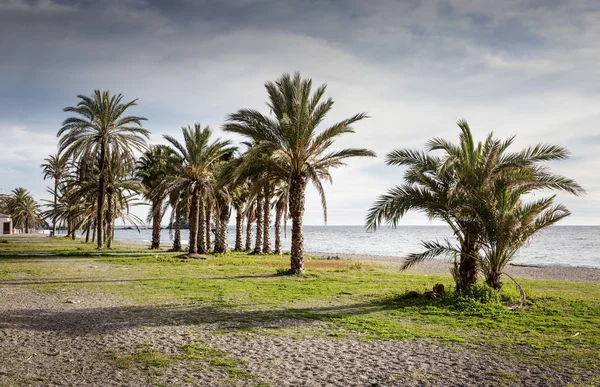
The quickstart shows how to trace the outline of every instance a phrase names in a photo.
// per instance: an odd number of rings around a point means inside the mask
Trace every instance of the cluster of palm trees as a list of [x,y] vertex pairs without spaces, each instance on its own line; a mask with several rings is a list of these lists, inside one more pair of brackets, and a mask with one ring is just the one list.
[[[129,214],[130,206],[138,204],[135,198],[140,194],[151,205],[147,221],[152,221],[152,249],[160,248],[160,227],[165,213],[171,212],[170,227],[175,232],[173,250],[181,250],[181,226],[189,223],[189,257],[197,257],[213,249],[215,253],[224,253],[228,250],[227,235],[231,212],[235,209],[235,250],[281,254],[281,234],[289,217],[292,221],[290,266],[293,273],[304,273],[303,215],[305,208],[305,190],[310,181],[320,195],[326,222],[327,206],[322,182],[331,180],[331,169],[344,165],[347,158],[376,156],[368,149],[331,149],[338,136],[354,132],[353,124],[367,118],[362,112],[321,130],[320,125],[335,104],[331,98],[324,99],[326,85],[313,89],[312,81],[297,74],[283,74],[274,82],[265,83],[271,115],[247,108],[228,115],[222,130],[244,136],[243,151],[228,140],[215,138],[212,129],[196,124],[182,128],[182,140],[165,135],[166,145],[146,145],[150,132],[141,125],[146,118],[126,115],[137,101],[124,102],[122,96],[96,90],[91,96],[78,95],[79,103],[63,110],[75,114],[65,120],[59,132],[59,154],[48,158],[42,166],[45,178],[54,178],[54,200],[46,214],[54,226],[64,224],[72,237],[80,229],[97,242],[98,248],[111,247],[115,219],[122,217],[137,225],[142,221]],[[578,195],[584,191],[573,180],[550,173],[541,162],[566,159],[569,153],[562,147],[542,144],[517,152],[507,151],[514,139],[500,140],[490,134],[484,142],[476,143],[466,122],[460,121],[460,142],[455,144],[440,138],[429,140],[424,151],[405,149],[396,150],[387,155],[386,164],[406,167],[405,182],[379,198],[367,215],[367,228],[375,229],[384,222],[395,226],[408,210],[415,209],[451,225],[457,244],[448,240],[424,242],[426,251],[409,255],[405,267],[442,254],[455,255],[454,273],[458,291],[464,291],[476,283],[478,271],[483,271],[488,284],[496,289],[502,287],[501,276],[505,266],[534,233],[570,215],[564,206],[554,204],[554,196],[526,202],[526,196],[541,190],[559,190]],[[275,245],[273,250],[271,238],[273,212]],[[136,152],[143,152],[137,160]]]
[[21,231],[27,233],[40,227],[43,223],[40,206],[26,189],[20,187],[11,191],[11,194],[6,196],[4,200],[0,201],[0,212],[10,215],[13,223],[13,228]]
[[478,271],[482,271],[488,285],[499,290],[502,286],[501,277],[506,266],[513,258],[518,250],[537,232],[557,222],[571,214],[563,205],[554,203],[554,196],[534,200],[533,195],[543,190],[556,190],[578,195],[585,192],[576,182],[563,176],[553,174],[541,162],[567,159],[569,154],[565,148],[556,145],[540,144],[515,153],[507,151],[515,139],[499,140],[491,132],[484,142],[476,143],[466,121],[458,121],[461,132],[458,145],[441,138],[434,138],[426,144],[425,151],[406,149],[394,150],[386,156],[387,165],[405,166],[404,184],[392,188],[375,203],[367,215],[366,223],[368,228],[373,229],[384,223],[395,226],[408,210],[417,210],[426,214],[429,218],[441,220],[450,226],[456,239],[456,244],[449,240],[424,242],[425,252],[410,254],[404,266],[408,267],[425,259],[443,255],[455,256],[455,266],[453,271],[458,291],[464,291],[476,283]]
[[[181,225],[187,220],[190,229],[189,256],[196,257],[214,248],[215,253],[227,252],[227,228],[232,208],[236,213],[235,250],[251,250],[257,253],[282,253],[281,234],[289,217],[292,222],[291,270],[295,273],[304,272],[303,221],[306,187],[310,181],[320,194],[326,221],[327,208],[322,181],[331,181],[330,170],[343,165],[347,158],[376,156],[367,149],[332,150],[335,139],[344,134],[354,132],[352,125],[367,117],[362,112],[322,130],[318,127],[335,103],[331,98],[324,99],[326,85],[312,89],[312,81],[296,74],[284,74],[274,82],[265,83],[271,116],[249,109],[242,109],[228,116],[222,130],[243,135],[247,140],[242,144],[247,148],[244,153],[229,141],[213,137],[213,131],[198,124],[182,128],[183,142],[171,136],[163,136],[169,145],[147,145],[148,131],[141,124],[146,118],[126,115],[130,108],[136,105],[136,100],[124,102],[121,94],[111,96],[108,91],[96,91],[90,96],[79,95],[79,104],[63,109],[74,115],[65,120],[59,132],[59,154],[48,158],[42,166],[45,178],[54,178],[54,200],[46,214],[53,222],[53,226],[64,224],[73,238],[78,229],[85,231],[87,241],[91,231],[98,248],[110,247],[113,239],[115,218],[127,216],[136,194],[140,194],[151,204],[148,218],[153,224],[152,248],[160,248],[160,225],[166,211],[171,208],[170,223],[175,234],[173,250],[181,250]],[[275,243],[273,250],[271,235],[273,212]],[[143,152],[136,161],[135,151]],[[214,247],[211,236],[214,223]],[[246,221],[245,245],[243,227]],[[254,222],[256,234],[252,235]]]

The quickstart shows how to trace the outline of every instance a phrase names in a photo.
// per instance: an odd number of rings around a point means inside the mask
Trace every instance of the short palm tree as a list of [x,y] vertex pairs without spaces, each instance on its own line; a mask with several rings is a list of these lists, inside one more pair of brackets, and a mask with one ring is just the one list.
[[244,109],[228,116],[224,130],[245,136],[256,144],[248,151],[250,158],[266,154],[270,155],[285,168],[290,191],[289,200],[289,211],[292,221],[291,271],[298,274],[304,272],[304,251],[303,218],[305,207],[305,191],[308,181],[312,182],[321,196],[324,212],[326,213],[325,195],[321,181],[325,179],[331,181],[330,169],[344,165],[345,160],[352,157],[375,157],[374,152],[366,149],[344,149],[332,152],[331,147],[340,135],[354,132],[352,125],[368,116],[363,113],[357,114],[319,132],[319,125],[331,110],[334,104],[332,98],[322,101],[327,85],[320,86],[312,93],[312,79],[302,79],[299,73],[292,75],[284,74],[274,82],[267,82],[265,86],[269,97],[268,105],[275,118],[266,116],[255,110]]
[[20,187],[13,190],[8,200],[7,209],[13,220],[15,227],[25,231],[25,233],[29,233],[32,228],[34,229],[41,226],[42,222],[40,208],[39,204],[34,199],[30,193],[25,188]]
[[[387,194],[381,196],[369,211],[366,222],[367,228],[375,230],[383,222],[395,227],[408,210],[416,210],[425,213],[429,218],[442,220],[450,226],[458,242],[458,247],[447,240],[443,242],[424,242],[426,251],[409,255],[404,267],[408,267],[422,260],[446,254],[460,257],[457,270],[456,286],[459,291],[464,291],[476,282],[479,263],[479,253],[483,239],[481,233],[483,229],[481,215],[476,208],[481,208],[481,197],[489,198],[489,192],[498,179],[503,179],[512,187],[526,188],[530,192],[547,189],[561,190],[575,194],[582,193],[581,187],[570,179],[552,174],[538,164],[542,161],[559,160],[568,157],[568,152],[563,148],[551,145],[539,144],[516,153],[508,153],[507,149],[512,144],[514,136],[502,142],[489,133],[485,142],[476,143],[466,121],[458,121],[461,132],[458,145],[439,138],[429,141],[425,151],[405,149],[395,150],[387,155],[386,164],[408,166],[404,178],[406,183],[389,190]],[[441,151],[441,155],[433,154]]]
[[119,94],[111,96],[109,91],[95,90],[91,96],[78,95],[79,103],[74,107],[67,107],[63,111],[76,114],[64,120],[62,126],[57,135],[59,138],[59,152],[64,152],[65,156],[76,159],[85,159],[84,162],[97,162],[99,178],[99,182],[97,202],[97,245],[99,249],[103,247],[103,234],[104,222],[103,217],[106,188],[106,167],[111,156],[123,159],[133,159],[135,150],[142,151],[147,147],[145,139],[149,138],[149,131],[142,127],[143,117],[125,115],[130,108],[136,105],[137,100],[122,103],[123,95]]
[[[69,171],[69,158],[64,155],[56,154],[44,159],[45,163],[41,164],[44,180],[50,178],[54,180],[53,199],[53,204],[55,210],[58,204],[58,195],[59,185],[68,173]],[[52,222],[52,235],[56,237],[56,227],[57,217],[54,215]]]
[[177,161],[174,165],[178,167],[176,171],[165,178],[159,189],[164,192],[189,192],[191,199],[189,221],[190,226],[189,247],[189,256],[195,256],[198,252],[198,240],[199,228],[203,230],[199,222],[200,201],[202,195],[212,195],[215,181],[215,166],[230,157],[236,148],[232,146],[230,141],[217,139],[211,141],[212,131],[209,127],[202,128],[200,124],[181,128],[184,139],[183,144],[171,136],[165,135],[164,137],[169,143]]
[[502,287],[502,275],[506,266],[514,257],[521,247],[531,239],[537,232],[554,224],[570,215],[569,210],[562,204],[554,204],[554,196],[529,202],[523,201],[523,196],[530,192],[527,185],[515,185],[511,179],[515,179],[514,175],[508,178],[504,177],[496,180],[490,190],[485,194],[478,195],[474,204],[481,228],[478,242],[481,247],[478,258],[487,284],[491,287],[498,290]]

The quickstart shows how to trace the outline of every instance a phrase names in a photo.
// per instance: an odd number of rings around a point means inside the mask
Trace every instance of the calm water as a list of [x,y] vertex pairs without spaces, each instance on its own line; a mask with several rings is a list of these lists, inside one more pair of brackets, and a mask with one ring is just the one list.
[[[396,229],[383,228],[374,233],[365,231],[362,226],[305,226],[305,248],[307,252],[341,253],[405,257],[408,253],[422,251],[420,240],[439,240],[452,236],[449,228],[444,226],[403,226]],[[521,250],[514,262],[530,264],[576,266],[600,268],[600,226],[555,226],[543,231],[532,240],[530,244]],[[115,238],[121,240],[134,240],[151,241],[151,229],[141,231],[116,229]],[[172,243],[168,230],[161,230],[161,244],[166,247]],[[290,250],[290,230],[284,240],[284,250]],[[234,245],[234,229],[230,226],[229,235],[229,244]],[[183,243],[187,245],[188,230],[182,230]]]

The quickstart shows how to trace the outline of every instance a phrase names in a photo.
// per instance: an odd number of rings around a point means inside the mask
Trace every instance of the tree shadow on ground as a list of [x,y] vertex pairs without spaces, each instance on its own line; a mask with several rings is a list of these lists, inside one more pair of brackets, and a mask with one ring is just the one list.
[[168,280],[230,280],[247,279],[270,278],[275,278],[281,275],[274,273],[272,274],[240,275],[238,276],[212,276],[184,277],[178,276],[170,278],[169,277],[153,278],[118,279],[92,278],[62,278],[58,279],[54,278],[13,279],[9,280],[0,280],[0,286],[10,286],[21,285],[28,286],[32,285],[75,284],[102,283],[117,283],[140,282],[160,282]]
[[248,305],[235,307],[212,305],[205,305],[201,303],[167,304],[148,306],[124,306],[89,308],[81,308],[81,305],[73,305],[73,309],[67,309],[67,304],[58,308],[12,309],[0,311],[0,328],[26,329],[47,332],[59,332],[73,336],[84,336],[90,334],[107,334],[138,327],[197,325],[210,329],[223,329],[227,330],[246,329],[250,327],[262,328],[296,326],[318,320],[325,321],[344,316],[368,314],[380,311],[400,308],[406,305],[398,301],[402,298],[385,298],[368,302],[310,308],[286,308],[263,310],[257,310]]

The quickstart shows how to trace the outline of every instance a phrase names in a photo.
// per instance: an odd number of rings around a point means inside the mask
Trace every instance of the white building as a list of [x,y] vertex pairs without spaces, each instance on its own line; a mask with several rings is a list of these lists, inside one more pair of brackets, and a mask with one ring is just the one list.
[[8,235],[12,234],[13,230],[13,227],[12,220],[9,215],[7,215],[0,213],[0,234],[3,235]]

